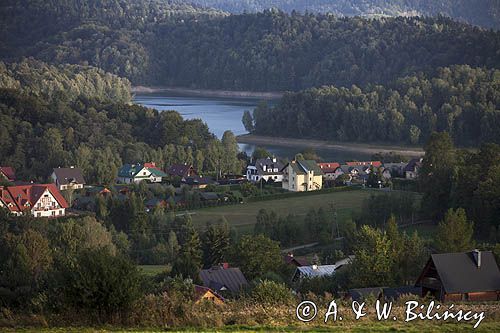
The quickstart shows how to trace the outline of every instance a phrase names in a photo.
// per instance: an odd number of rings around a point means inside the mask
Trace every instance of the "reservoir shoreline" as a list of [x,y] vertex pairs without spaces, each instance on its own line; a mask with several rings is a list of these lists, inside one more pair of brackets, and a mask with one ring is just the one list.
[[289,138],[264,136],[249,134],[238,135],[237,138],[238,143],[245,144],[252,144],[258,146],[272,146],[300,148],[310,148],[326,150],[346,151],[355,152],[360,152],[366,154],[385,153],[389,153],[391,152],[411,157],[416,157],[423,156],[424,152],[422,148],[416,147],[393,146],[389,145],[347,143],[305,139]]
[[284,94],[284,92],[264,92],[242,91],[219,90],[194,89],[175,87],[157,87],[135,86],[130,89],[133,94],[148,94],[167,93],[191,96],[204,97],[234,98],[251,98],[274,99],[280,99]]

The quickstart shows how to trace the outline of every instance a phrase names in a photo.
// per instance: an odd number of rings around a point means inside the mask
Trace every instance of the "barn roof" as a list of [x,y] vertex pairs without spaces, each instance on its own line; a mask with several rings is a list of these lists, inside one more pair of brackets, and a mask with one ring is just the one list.
[[[493,254],[491,251],[487,251],[475,252],[480,254],[480,263],[479,265],[474,251],[470,252],[437,254],[431,254],[431,259],[436,269],[442,284],[447,293],[461,293],[491,291],[500,291],[500,271]],[[419,280],[416,284],[419,285]]]
[[243,287],[249,284],[243,274],[239,268],[224,268],[219,266],[215,266],[209,269],[204,269],[200,271],[200,277],[203,282],[203,285],[212,289],[217,292],[225,288],[233,293],[239,293]]

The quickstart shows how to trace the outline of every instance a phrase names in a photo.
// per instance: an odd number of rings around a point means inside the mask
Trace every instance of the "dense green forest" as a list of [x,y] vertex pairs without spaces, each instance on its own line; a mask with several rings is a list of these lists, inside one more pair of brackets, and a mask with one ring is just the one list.
[[25,94],[49,100],[58,99],[72,100],[78,97],[85,96],[83,97],[126,103],[131,101],[130,87],[130,83],[127,79],[121,78],[97,68],[88,66],[70,65],[51,65],[32,59],[24,59],[22,62],[6,64],[0,61],[0,88],[20,90]]
[[340,86],[363,85],[369,83],[384,83],[419,70],[430,71],[439,66],[458,64],[493,67],[499,67],[500,33],[485,31],[456,23],[444,18],[431,19],[397,18],[371,20],[318,15],[288,15],[274,10],[259,14],[235,16],[199,22],[185,27],[166,25],[159,29],[156,58],[160,64],[157,71],[157,81],[173,85],[236,89],[267,90],[293,90],[329,84]]
[[129,79],[135,84],[164,85],[219,89],[267,91],[272,90],[296,90],[324,85],[349,86],[353,84],[361,86],[371,83],[386,83],[418,71],[431,72],[437,67],[463,64],[499,68],[500,33],[462,24],[443,17],[429,18],[340,18],[334,15],[285,13],[274,9],[256,14],[228,15],[224,13],[185,5],[143,0],[139,2],[119,1],[102,3],[95,1],[37,2],[26,0],[21,2],[5,1],[0,5],[1,24],[0,53],[3,59],[16,60],[23,56],[32,56],[50,63],[70,63],[94,66]]
[[19,64],[2,65],[0,75],[0,165],[9,165],[17,169],[19,179],[43,180],[49,175],[53,167],[75,165],[83,169],[88,183],[108,184],[114,181],[119,167],[124,163],[155,161],[162,169],[174,163],[193,163],[200,171],[238,173],[242,171],[237,158],[237,145],[234,135],[228,130],[220,141],[209,131],[207,125],[200,120],[185,120],[175,111],[160,112],[128,103],[130,98],[127,81],[93,68],[82,68],[75,66],[52,66],[36,61],[28,60]]
[[329,13],[346,16],[378,16],[382,15],[391,16],[419,15],[430,16],[441,14],[476,25],[496,28],[500,28],[500,6],[497,0],[472,1],[468,0],[394,0],[188,0],[193,3],[224,10],[232,13],[257,12],[272,8],[277,8],[287,12],[298,11],[302,12]]
[[254,110],[253,117],[247,112],[244,119],[247,130],[257,134],[345,141],[368,142],[405,142],[417,145],[426,142],[433,131],[448,131],[456,143],[462,145],[473,145],[483,142],[500,142],[500,71],[483,69],[466,66],[454,66],[439,69],[435,76],[421,74],[405,77],[387,85],[373,85],[363,89],[356,86],[349,88],[340,88],[329,86],[286,94],[279,104],[272,108],[262,105]]
[[129,1],[125,0],[104,1],[96,0],[83,1],[69,0],[65,1],[51,0],[46,1],[24,0],[7,0],[0,3],[0,54],[4,60],[17,60],[21,56],[32,55],[49,62],[61,63],[88,64],[104,69],[109,72],[134,80],[144,79],[145,74],[150,65],[149,52],[146,48],[145,41],[150,39],[153,26],[164,22],[182,23],[184,20],[223,15],[223,13],[213,10],[194,7],[190,4],[176,3],[172,1],[140,0]]

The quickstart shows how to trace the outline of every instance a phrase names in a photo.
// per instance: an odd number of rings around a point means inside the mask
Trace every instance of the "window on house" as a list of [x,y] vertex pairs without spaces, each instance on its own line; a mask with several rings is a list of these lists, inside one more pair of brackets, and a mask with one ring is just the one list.
[[53,216],[55,216],[55,211],[52,211],[51,214]]

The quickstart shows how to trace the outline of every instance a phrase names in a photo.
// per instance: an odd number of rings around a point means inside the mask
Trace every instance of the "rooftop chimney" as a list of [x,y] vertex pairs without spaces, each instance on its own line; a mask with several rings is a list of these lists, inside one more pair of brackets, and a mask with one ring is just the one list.
[[481,266],[481,252],[477,249],[473,250],[472,252],[477,268],[480,268]]

